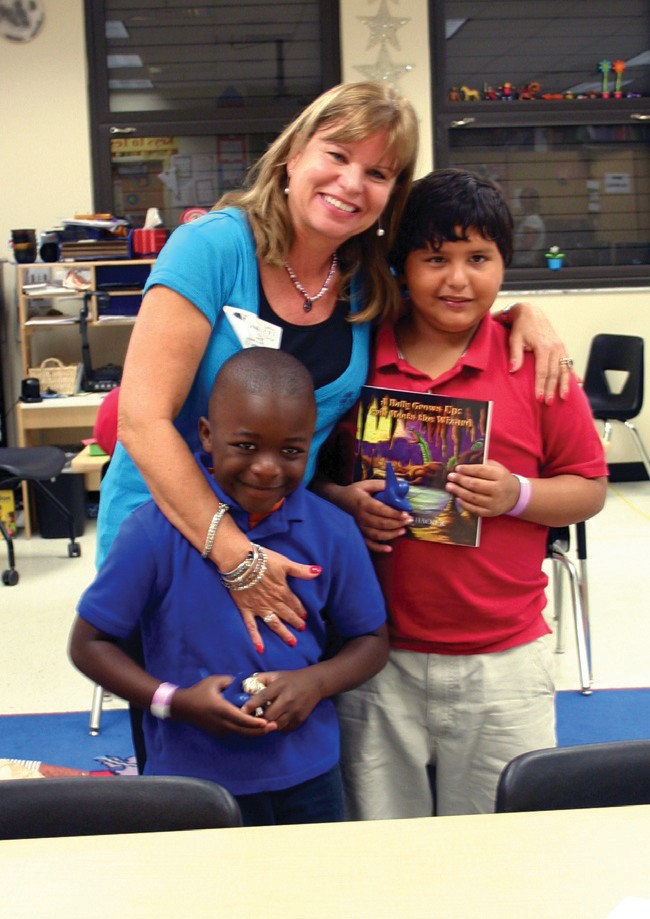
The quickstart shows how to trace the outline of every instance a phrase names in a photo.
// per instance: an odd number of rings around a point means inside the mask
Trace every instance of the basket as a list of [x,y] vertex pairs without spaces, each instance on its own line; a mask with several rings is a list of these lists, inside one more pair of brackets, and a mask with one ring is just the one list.
[[38,379],[42,390],[49,391],[63,395],[71,395],[80,391],[83,369],[83,364],[64,365],[62,361],[52,356],[42,361],[39,367],[27,369],[29,376]]

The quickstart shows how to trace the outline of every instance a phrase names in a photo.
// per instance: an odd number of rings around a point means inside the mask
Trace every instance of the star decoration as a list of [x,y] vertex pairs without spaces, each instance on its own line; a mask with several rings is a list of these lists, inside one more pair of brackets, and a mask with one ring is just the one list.
[[387,0],[380,0],[380,4],[377,15],[373,17],[356,17],[370,29],[370,36],[367,49],[373,48],[377,43],[384,47],[385,43],[391,44],[394,48],[399,50],[400,47],[396,36],[397,30],[407,24],[411,20],[407,18],[392,17],[389,12]]
[[382,46],[375,63],[368,65],[358,65],[354,67],[368,80],[398,83],[399,79],[405,74],[413,70],[413,65],[409,64],[397,64],[392,61],[386,49]]

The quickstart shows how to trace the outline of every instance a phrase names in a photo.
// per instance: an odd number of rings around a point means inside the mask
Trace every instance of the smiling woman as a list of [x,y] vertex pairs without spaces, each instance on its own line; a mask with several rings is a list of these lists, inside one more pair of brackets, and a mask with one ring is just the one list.
[[[214,211],[177,229],[157,258],[133,332],[125,364],[120,403],[120,439],[104,482],[98,527],[98,557],[102,561],[124,517],[152,495],[169,520],[201,551],[217,506],[191,455],[199,446],[195,418],[206,415],[209,392],[221,364],[242,345],[228,319],[227,305],[249,316],[250,340],[259,341],[272,328],[282,350],[295,354],[310,371],[316,387],[317,421],[305,477],[312,478],[317,451],[342,413],[354,404],[367,373],[371,317],[399,308],[400,292],[389,268],[387,256],[411,182],[418,149],[417,120],[412,105],[387,83],[360,82],[338,85],[319,97],[284,130],[249,173],[245,189],[222,197]],[[298,626],[303,609],[286,585],[286,576],[314,578],[310,568],[269,552],[267,573],[259,583],[235,597],[254,644],[261,641],[256,620],[273,611],[278,616],[274,629],[284,638],[291,637],[281,621]],[[250,542],[227,514],[217,529],[210,558],[222,571],[233,570],[250,551]],[[302,290],[289,277],[287,262]]]

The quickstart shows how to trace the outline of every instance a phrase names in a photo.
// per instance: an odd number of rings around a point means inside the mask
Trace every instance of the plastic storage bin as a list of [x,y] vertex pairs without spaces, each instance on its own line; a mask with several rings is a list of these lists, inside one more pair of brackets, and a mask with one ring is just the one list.
[[[73,517],[76,537],[82,536],[85,529],[86,511],[85,500],[84,479],[83,475],[64,470],[53,482],[44,483],[48,490],[69,510]],[[68,522],[63,513],[38,490],[34,488],[33,493],[35,500],[36,516],[40,533],[43,538],[68,538],[69,534]]]

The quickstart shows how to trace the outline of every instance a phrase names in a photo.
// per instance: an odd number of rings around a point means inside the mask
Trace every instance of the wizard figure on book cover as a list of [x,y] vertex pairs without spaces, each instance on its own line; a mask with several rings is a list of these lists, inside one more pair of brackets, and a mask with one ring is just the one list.
[[448,474],[459,464],[482,463],[486,462],[491,408],[491,402],[426,393],[419,393],[364,386],[357,415],[355,479],[359,480],[375,478],[387,479],[387,488],[408,501],[414,521],[407,529],[408,536],[416,539],[477,547],[480,537],[480,519],[461,508],[445,489]]

